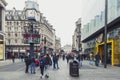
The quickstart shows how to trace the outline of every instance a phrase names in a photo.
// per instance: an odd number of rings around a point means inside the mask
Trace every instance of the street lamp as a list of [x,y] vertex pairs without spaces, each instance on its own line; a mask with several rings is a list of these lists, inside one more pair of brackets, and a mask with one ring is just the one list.
[[108,7],[108,0],[105,0],[105,20],[104,33],[105,34],[104,39],[104,68],[107,68],[107,59],[106,61],[107,57],[107,19]]
[[80,50],[80,39],[81,35],[80,37],[80,32],[78,32],[78,37],[77,35],[78,41],[78,53]]
[[42,44],[44,44],[44,45],[42,53],[45,54],[46,52],[46,47],[47,49],[46,44],[46,38],[45,36],[42,40]]
[[77,31],[78,37],[77,35],[78,41],[78,51],[82,50],[81,49],[80,41],[81,37],[80,32],[80,28],[81,24],[79,24],[77,28],[78,28],[78,33]]

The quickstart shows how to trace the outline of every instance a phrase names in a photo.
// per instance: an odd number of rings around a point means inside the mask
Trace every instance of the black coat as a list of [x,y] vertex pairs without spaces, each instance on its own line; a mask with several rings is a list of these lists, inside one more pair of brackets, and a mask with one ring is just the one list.
[[25,63],[26,65],[30,65],[31,63],[31,59],[29,57],[25,57]]

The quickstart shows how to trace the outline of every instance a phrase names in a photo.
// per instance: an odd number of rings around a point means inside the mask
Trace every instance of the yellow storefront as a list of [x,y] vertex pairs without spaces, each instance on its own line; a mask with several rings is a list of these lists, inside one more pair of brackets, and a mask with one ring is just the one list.
[[[120,65],[120,39],[116,39],[112,40],[113,39],[107,41],[107,53],[110,49],[111,51],[111,62],[112,66],[119,65]],[[100,43],[97,43],[96,46],[96,52],[100,52],[99,53],[102,60],[102,55],[104,52],[104,42]]]
[[0,40],[0,60],[3,60],[4,58],[4,45],[2,40]]

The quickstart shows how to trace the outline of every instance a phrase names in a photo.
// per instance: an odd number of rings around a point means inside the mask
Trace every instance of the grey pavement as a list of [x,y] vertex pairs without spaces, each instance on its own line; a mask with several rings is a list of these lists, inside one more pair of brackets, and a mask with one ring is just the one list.
[[56,70],[53,70],[51,66],[50,71],[50,77],[47,79],[45,78],[41,79],[40,76],[40,72],[39,68],[40,67],[36,68],[36,74],[29,74],[31,73],[25,74],[24,72],[24,68],[26,67],[22,67],[17,70],[18,71],[11,72],[7,71],[9,72],[6,71],[0,72],[0,80],[116,80],[120,80],[120,67],[113,67],[109,65],[106,69],[102,66],[104,65],[100,65],[100,67],[96,67],[95,65],[89,65],[89,62],[87,61],[83,61],[83,65],[81,69],[79,69],[79,75],[81,76],[77,77],[71,77],[69,74],[69,63],[68,65],[66,61],[62,61],[62,59],[59,60],[59,65],[60,69]]
[[[13,63],[11,59],[8,59],[0,61],[0,66],[8,65]],[[19,59],[15,59],[15,63],[21,62],[21,60]]]

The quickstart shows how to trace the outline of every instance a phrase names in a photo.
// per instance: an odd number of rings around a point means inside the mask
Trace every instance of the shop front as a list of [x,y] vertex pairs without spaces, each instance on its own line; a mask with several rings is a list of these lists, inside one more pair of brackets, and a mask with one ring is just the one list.
[[[112,40],[108,40],[107,43],[107,51],[106,55],[107,53],[107,59],[106,57],[107,61],[107,64],[111,64],[113,66],[120,65],[120,39],[110,39]],[[100,55],[100,57],[103,64],[104,62],[104,42],[96,44],[96,50]]]
[[0,34],[0,60],[3,60],[4,58],[4,39],[3,35]]

